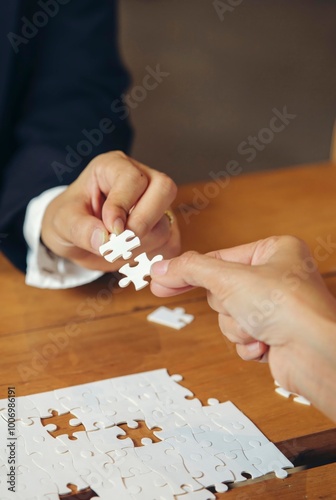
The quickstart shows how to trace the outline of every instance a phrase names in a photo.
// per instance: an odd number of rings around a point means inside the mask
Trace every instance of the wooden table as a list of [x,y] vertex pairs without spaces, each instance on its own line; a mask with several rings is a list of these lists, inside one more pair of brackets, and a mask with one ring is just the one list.
[[[0,261],[1,277],[0,301],[2,305],[0,340],[1,363],[0,367],[1,397],[6,398],[8,385],[15,386],[19,396],[102,379],[165,367],[171,374],[180,373],[185,378],[183,382],[205,405],[209,397],[233,401],[298,466],[286,480],[279,480],[272,476],[261,481],[249,481],[231,490],[225,498],[239,499],[256,498],[318,498],[336,498],[335,476],[336,470],[336,426],[314,408],[298,405],[275,394],[272,378],[266,365],[244,362],[237,357],[234,347],[224,340],[218,329],[216,314],[209,309],[203,290],[196,290],[183,296],[162,300],[151,295],[149,287],[137,293],[130,287],[112,291],[113,279],[108,274],[96,282],[76,289],[53,291],[36,289],[25,286],[24,277],[1,257]],[[313,251],[322,241],[336,240],[336,166],[329,164],[317,164],[235,177],[220,186],[211,181],[181,186],[175,207],[182,231],[184,250],[193,249],[201,252],[232,246],[276,234],[293,234],[306,240]],[[183,331],[175,331],[146,322],[146,315],[162,304],[183,307],[197,319]],[[331,291],[336,294],[336,251],[331,249],[327,258],[318,264]],[[186,212],[186,205],[192,208],[192,212]],[[301,470],[306,466],[315,466],[307,470]]]

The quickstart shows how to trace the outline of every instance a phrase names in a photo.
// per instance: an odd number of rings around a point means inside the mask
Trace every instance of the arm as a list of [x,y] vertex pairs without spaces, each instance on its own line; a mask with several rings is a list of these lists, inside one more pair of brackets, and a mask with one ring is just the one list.
[[28,44],[20,46],[19,54],[15,56],[16,68],[15,85],[20,85],[21,70],[26,60],[30,63],[29,75],[22,84],[20,91],[20,107],[15,124],[15,150],[5,167],[0,202],[0,233],[9,235],[2,242],[1,249],[15,265],[24,270],[27,250],[22,230],[27,205],[31,199],[52,187],[72,183],[93,157],[110,150],[128,148],[131,134],[125,115],[125,110],[121,113],[111,112],[111,103],[120,96],[128,84],[128,76],[122,66],[117,52],[116,29],[116,9],[114,0],[80,0],[61,5],[58,14],[48,22]]
[[327,289],[315,265],[307,246],[299,240],[289,236],[270,238],[243,246],[202,255],[189,253],[175,259],[153,264],[151,290],[158,296],[175,295],[198,285],[206,288],[209,305],[218,312],[220,328],[230,341],[236,343],[238,352],[243,359],[269,361],[272,375],[283,387],[306,397],[318,408],[336,422],[336,302]]

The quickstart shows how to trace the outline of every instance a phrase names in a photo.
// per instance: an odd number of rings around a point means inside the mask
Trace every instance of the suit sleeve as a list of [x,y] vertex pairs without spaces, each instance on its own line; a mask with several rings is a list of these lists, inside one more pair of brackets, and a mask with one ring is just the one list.
[[[59,11],[21,51],[31,56],[31,65],[26,87],[22,93],[15,129],[16,148],[4,171],[0,204],[0,249],[19,268],[25,271],[27,247],[23,235],[23,226],[26,208],[30,200],[48,189],[73,182],[92,158],[104,152],[117,149],[128,151],[131,138],[131,132],[124,107],[113,106],[112,112],[111,104],[119,99],[129,84],[129,78],[119,58],[117,43],[117,16],[115,0],[72,0],[67,4],[59,5]],[[15,78],[20,78],[19,71]]]

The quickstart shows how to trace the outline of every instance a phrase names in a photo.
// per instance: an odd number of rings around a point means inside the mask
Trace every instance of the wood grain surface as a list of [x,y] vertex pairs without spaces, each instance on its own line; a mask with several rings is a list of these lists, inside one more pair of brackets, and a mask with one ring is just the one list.
[[[23,276],[0,256],[1,286],[0,294],[1,312],[0,337],[0,398],[6,398],[8,385],[15,386],[17,396],[30,394],[107,378],[166,367],[170,374],[179,373],[184,377],[183,383],[205,404],[210,397],[223,401],[232,400],[275,444],[319,434],[319,442],[336,440],[335,425],[314,408],[299,405],[276,394],[273,381],[267,365],[244,362],[238,358],[233,347],[219,332],[216,315],[209,307],[203,290],[195,290],[182,296],[163,300],[154,297],[148,287],[137,293],[130,287],[122,290],[114,286],[116,278],[107,274],[95,283],[74,289],[53,291],[26,287]],[[224,187],[212,181],[181,186],[175,208],[182,232],[183,250],[193,249],[202,252],[236,245],[277,234],[293,234],[306,240],[317,257],[318,264],[332,293],[336,294],[336,252],[331,242],[335,241],[336,198],[335,193],[336,168],[330,164],[319,164],[230,178]],[[225,498],[245,499],[250,498],[335,498],[335,463],[317,466],[308,470],[296,470],[285,480],[270,478],[234,487]],[[147,314],[160,305],[181,306],[195,316],[195,321],[179,332],[146,321]],[[309,455],[301,466],[309,466]]]

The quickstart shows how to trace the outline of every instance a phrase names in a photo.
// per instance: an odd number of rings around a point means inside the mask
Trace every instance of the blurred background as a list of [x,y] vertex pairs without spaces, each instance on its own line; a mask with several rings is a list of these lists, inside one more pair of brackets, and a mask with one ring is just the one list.
[[[169,173],[177,183],[208,179],[209,172],[223,170],[229,160],[236,159],[246,173],[262,169],[270,169],[328,159],[333,125],[336,115],[336,0],[196,0],[120,0],[120,47],[124,60],[132,75],[133,81],[129,90],[135,138],[132,153],[134,157],[155,168]],[[269,127],[275,108],[280,112],[286,107],[288,113],[295,116],[280,132],[272,133],[262,130]],[[163,77],[155,89],[145,90],[143,85],[149,66],[153,71],[157,65],[168,75]],[[259,138],[253,154],[246,152],[250,136]]]

